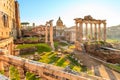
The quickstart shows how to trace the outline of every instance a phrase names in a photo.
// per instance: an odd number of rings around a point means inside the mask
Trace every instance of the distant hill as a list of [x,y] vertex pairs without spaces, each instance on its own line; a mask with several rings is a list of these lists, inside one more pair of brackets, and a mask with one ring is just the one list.
[[107,38],[110,39],[115,39],[120,40],[120,25],[116,25],[118,26],[112,26],[107,28]]

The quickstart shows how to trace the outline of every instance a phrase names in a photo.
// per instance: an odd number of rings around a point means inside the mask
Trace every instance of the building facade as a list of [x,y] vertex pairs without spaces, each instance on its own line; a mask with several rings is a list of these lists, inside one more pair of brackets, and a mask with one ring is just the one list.
[[63,26],[63,22],[60,17],[59,17],[56,23],[56,25],[54,29],[55,33],[54,31],[54,36],[57,37],[63,37],[64,35],[64,29],[66,28],[64,24]]
[[74,43],[76,40],[76,28],[77,27],[73,26],[69,28],[66,28],[64,31],[66,32],[64,34],[65,40],[71,43]]
[[45,35],[45,25],[41,25],[37,26],[33,28],[32,29],[31,31],[39,35]]
[[15,16],[19,13],[16,13],[16,6],[15,5],[17,1],[13,0],[0,0],[0,49],[6,51],[10,52],[9,53],[9,54],[13,54],[13,39],[16,39],[17,35],[16,33],[17,33],[16,27],[18,23],[16,20],[16,19],[20,17]]
[[18,2],[14,0],[0,0],[0,38],[7,38],[11,36],[14,37],[15,40],[17,36],[16,32],[17,34],[17,27],[21,25],[19,25],[20,21],[20,17],[18,16],[19,14],[19,10],[17,6],[15,5],[18,5]]

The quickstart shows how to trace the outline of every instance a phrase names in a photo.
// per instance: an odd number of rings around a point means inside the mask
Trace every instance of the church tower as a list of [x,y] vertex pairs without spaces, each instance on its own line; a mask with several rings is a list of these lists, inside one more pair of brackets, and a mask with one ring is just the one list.
[[63,23],[60,17],[59,17],[56,23],[56,27],[57,26],[63,27]]
[[60,38],[61,37],[65,36],[64,35],[65,24],[64,26],[63,23],[63,22],[60,17],[59,17],[56,23],[55,30],[55,36]]

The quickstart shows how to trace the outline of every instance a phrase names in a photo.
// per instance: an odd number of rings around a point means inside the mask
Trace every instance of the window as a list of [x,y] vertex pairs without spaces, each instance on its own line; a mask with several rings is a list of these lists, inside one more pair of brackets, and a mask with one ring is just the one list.
[[1,35],[3,35],[3,32],[1,32]]
[[6,32],[6,35],[8,35],[8,32]]
[[8,17],[5,13],[3,16],[3,23],[4,27],[8,27]]

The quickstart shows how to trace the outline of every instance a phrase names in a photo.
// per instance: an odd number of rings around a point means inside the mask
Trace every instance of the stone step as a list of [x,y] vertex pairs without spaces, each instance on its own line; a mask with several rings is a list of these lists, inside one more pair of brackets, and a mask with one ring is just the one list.
[[102,65],[100,65],[99,68],[100,75],[104,78],[107,78],[105,79],[110,80],[110,78],[108,74],[110,73],[107,73],[107,72],[104,66]]

